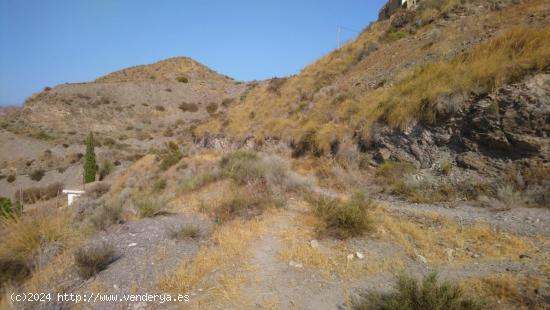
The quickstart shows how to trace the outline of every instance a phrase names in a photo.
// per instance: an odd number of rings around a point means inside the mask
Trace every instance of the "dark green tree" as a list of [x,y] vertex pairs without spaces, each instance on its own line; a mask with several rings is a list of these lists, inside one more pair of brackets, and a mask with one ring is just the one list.
[[96,168],[97,170],[96,161],[94,148],[94,144],[93,135],[91,131],[86,140],[86,152],[84,160],[84,183],[94,182],[96,177]]

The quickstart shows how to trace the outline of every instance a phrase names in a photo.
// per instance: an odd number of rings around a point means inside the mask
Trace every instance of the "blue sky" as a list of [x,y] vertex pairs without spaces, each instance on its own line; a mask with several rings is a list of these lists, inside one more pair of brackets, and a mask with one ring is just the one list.
[[336,47],[337,27],[342,26],[342,39],[349,40],[376,18],[379,9],[386,0],[258,0],[234,1],[119,0],[0,0],[0,105],[21,104],[28,96],[46,87],[68,82],[83,82],[126,67],[153,62],[175,56],[188,56],[219,72],[241,80],[265,79],[275,76],[285,76],[299,72],[305,66]]

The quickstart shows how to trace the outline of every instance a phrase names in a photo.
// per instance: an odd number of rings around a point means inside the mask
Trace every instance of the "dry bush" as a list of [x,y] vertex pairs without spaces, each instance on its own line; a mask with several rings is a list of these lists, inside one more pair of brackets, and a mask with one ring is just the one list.
[[243,218],[251,218],[260,215],[267,208],[276,204],[273,198],[267,191],[268,190],[259,185],[253,185],[240,188],[227,197],[215,208],[213,216],[215,217],[216,221],[224,222],[229,221],[238,217]]
[[392,309],[415,310],[434,310],[443,309],[464,310],[485,309],[485,303],[477,297],[466,296],[460,287],[456,284],[448,282],[439,283],[436,272],[425,277],[420,284],[414,277],[402,273],[398,278],[393,292],[381,294],[382,293],[370,293],[362,304],[356,305],[355,309]]
[[373,223],[369,213],[375,206],[371,201],[367,200],[364,194],[356,194],[348,201],[343,201],[336,199],[325,197],[310,197],[310,203],[314,206],[315,214],[322,220],[322,224],[319,228],[321,234],[326,234],[341,239],[362,235],[366,231],[373,229]]
[[6,179],[7,182],[10,183],[14,183],[12,182],[16,181],[16,176],[13,174],[9,175],[8,175]]
[[43,177],[45,175],[45,171],[41,169],[36,169],[38,170],[35,170],[29,175],[30,179],[36,181],[40,181]]
[[180,191],[185,192],[193,191],[219,179],[220,175],[219,171],[215,169],[209,169],[205,171],[199,171],[193,172],[184,177],[179,181],[178,186]]
[[110,226],[118,223],[122,222],[122,205],[118,202],[112,202],[108,204],[103,204],[96,209],[89,219],[94,228],[100,230],[104,230]]
[[30,273],[34,268],[39,256],[43,249],[52,245],[56,245],[55,248],[67,246],[75,240],[79,238],[78,232],[74,230],[71,221],[71,215],[66,211],[61,211],[49,209],[43,209],[30,214],[25,214],[20,217],[14,217],[0,218],[0,227],[3,234],[0,244],[0,258],[2,273],[0,276],[4,279],[0,283],[4,284],[12,281],[16,281],[20,280]]
[[180,76],[176,78],[177,81],[181,83],[188,83],[189,81],[190,80],[186,77],[184,76]]
[[191,239],[195,239],[199,237],[200,235],[200,231],[199,227],[192,224],[185,224],[187,225],[180,226],[176,226],[169,228],[169,233],[171,237],[172,238],[180,240]]
[[193,103],[189,103],[183,102],[179,105],[179,108],[184,112],[197,112],[198,110],[198,105]]
[[164,171],[168,169],[179,162],[183,157],[183,153],[180,150],[179,146],[174,142],[170,142],[165,145],[165,149],[159,155],[161,161],[160,165],[160,169]]
[[159,197],[153,197],[145,195],[141,195],[133,198],[133,202],[136,208],[138,213],[141,218],[153,217],[164,214],[166,213],[165,206],[166,206],[166,202],[163,198]]
[[108,243],[102,243],[94,245],[88,245],[81,248],[76,252],[74,258],[78,273],[82,278],[87,279],[95,275],[106,268],[115,258],[115,253],[114,246]]
[[218,107],[218,104],[216,103],[211,103],[207,105],[206,109],[209,114],[213,114],[217,111]]
[[254,183],[262,180],[264,173],[262,165],[260,163],[260,157],[254,152],[240,150],[226,155],[221,159],[220,164],[221,174],[226,177],[229,177],[241,184]]
[[[50,199],[56,197],[62,190],[64,185],[61,183],[54,183],[44,187],[33,187],[23,190],[21,194],[23,202],[30,203],[34,203],[38,201]],[[18,200],[18,193],[17,192],[15,195]]]
[[416,171],[416,167],[411,163],[405,162],[401,162],[387,161],[380,165],[377,169],[375,174],[377,182],[383,185],[388,186],[393,186],[399,183],[406,174],[412,173]]

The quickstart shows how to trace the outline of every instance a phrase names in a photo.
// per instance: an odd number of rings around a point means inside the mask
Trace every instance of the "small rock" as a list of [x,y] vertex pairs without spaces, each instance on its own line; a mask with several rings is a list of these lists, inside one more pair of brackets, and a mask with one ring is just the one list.
[[364,254],[360,252],[356,252],[356,254],[357,258],[362,259],[364,258]]
[[347,256],[347,260],[353,260],[354,256],[354,254],[348,254]]
[[303,265],[300,263],[298,263],[294,261],[290,261],[289,264],[292,267],[299,268],[299,269],[303,268]]
[[131,243],[127,246],[129,247],[133,247],[137,245],[137,243]]
[[114,283],[113,288],[116,290],[118,290],[118,286],[115,284]]
[[421,255],[417,255],[417,258],[421,263],[426,264],[428,263],[427,259],[423,256]]
[[448,247],[445,251],[447,255],[448,260],[450,263],[453,259],[453,256],[454,250],[449,248]]
[[310,241],[310,246],[313,248],[317,248],[319,245],[318,241],[314,239]]
[[481,257],[481,255],[477,253],[474,253],[474,255],[473,253],[471,257],[473,258],[477,258],[476,259]]

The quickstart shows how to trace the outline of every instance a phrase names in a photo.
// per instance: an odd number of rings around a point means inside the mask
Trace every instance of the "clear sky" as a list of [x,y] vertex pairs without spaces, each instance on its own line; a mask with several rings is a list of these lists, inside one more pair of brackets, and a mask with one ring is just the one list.
[[83,82],[126,67],[153,62],[175,56],[188,56],[219,72],[241,80],[261,79],[298,73],[303,67],[335,48],[338,25],[342,27],[342,40],[350,40],[376,18],[379,9],[386,0],[208,0],[148,0],[0,0],[0,105],[21,104],[28,96],[46,87],[68,82]]

